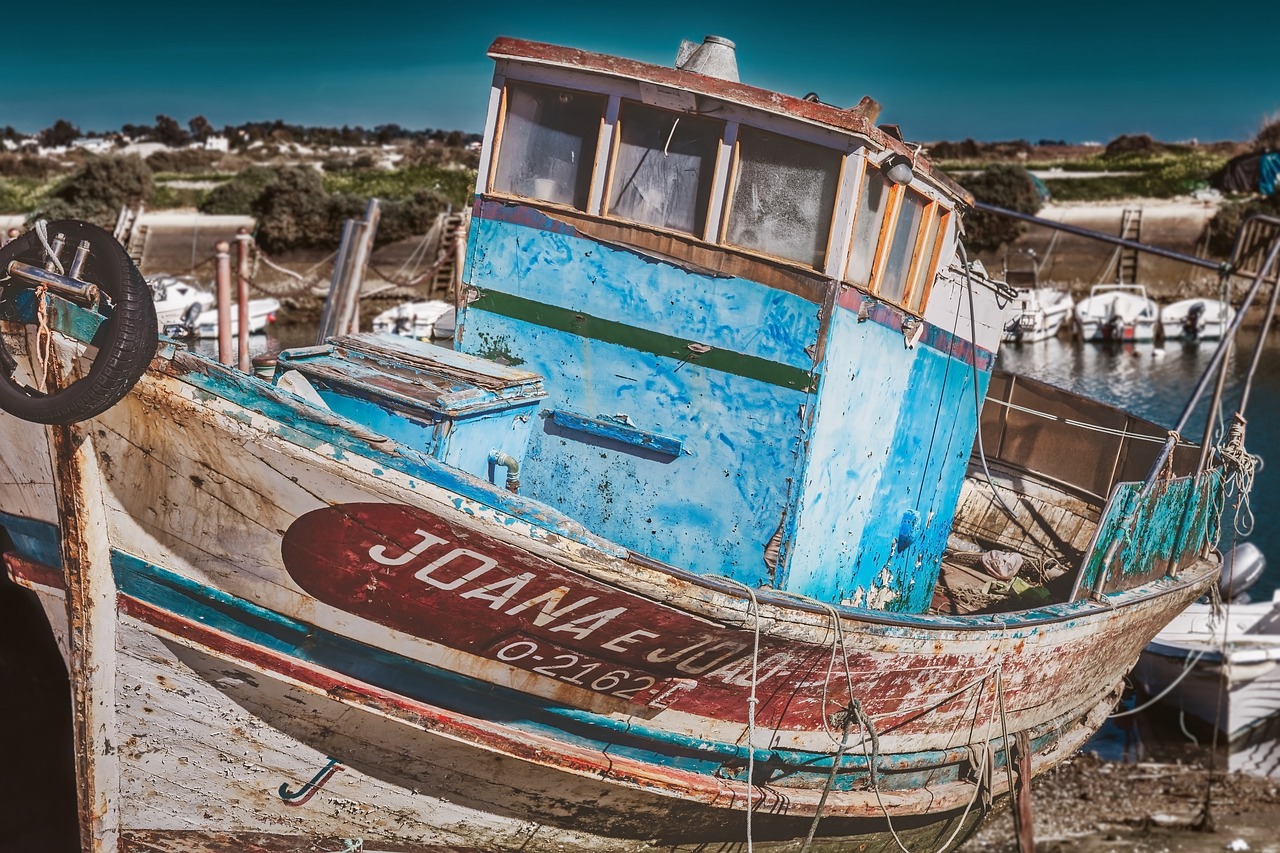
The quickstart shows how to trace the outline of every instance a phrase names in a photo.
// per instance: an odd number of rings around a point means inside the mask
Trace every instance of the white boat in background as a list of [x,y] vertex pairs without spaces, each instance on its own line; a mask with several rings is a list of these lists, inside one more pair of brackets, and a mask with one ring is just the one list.
[[456,327],[456,310],[451,303],[441,300],[427,300],[403,303],[379,313],[372,319],[372,330],[377,333],[398,335],[424,341],[452,338]]
[[[1133,679],[1142,692],[1157,699],[1165,708],[1176,710],[1224,736],[1230,770],[1280,777],[1280,634],[1280,590],[1267,602],[1231,602],[1232,593],[1262,574],[1266,562],[1256,547],[1246,542],[1234,550],[1219,586],[1226,604],[1192,603],[1147,645],[1133,671]],[[1237,584],[1226,583],[1234,561]]]
[[1018,287],[1016,298],[1012,300],[1006,310],[1006,319],[1003,325],[1003,340],[1007,342],[1033,342],[1047,339],[1056,335],[1065,319],[1070,316],[1075,304],[1068,293],[1050,288],[1032,288]]
[[[280,301],[274,298],[269,297],[249,300],[249,334],[263,333],[267,324],[275,321],[275,314],[280,308]],[[193,328],[196,336],[200,338],[218,338],[218,310],[214,308],[201,312]],[[237,306],[232,304],[230,328],[232,336],[238,334],[239,322]]]
[[1083,339],[1089,341],[1152,341],[1160,314],[1159,306],[1147,296],[1145,286],[1137,284],[1094,285],[1089,296],[1075,305],[1076,322]]
[[1222,336],[1222,332],[1235,316],[1235,311],[1230,305],[1216,299],[1200,298],[1191,298],[1164,306],[1161,312],[1161,321],[1166,339],[1180,339],[1187,342],[1195,342],[1201,340],[1219,340]]
[[190,280],[165,274],[148,280],[155,302],[158,326],[162,329],[172,325],[194,326],[202,313],[213,306],[215,298],[212,292],[198,287]]

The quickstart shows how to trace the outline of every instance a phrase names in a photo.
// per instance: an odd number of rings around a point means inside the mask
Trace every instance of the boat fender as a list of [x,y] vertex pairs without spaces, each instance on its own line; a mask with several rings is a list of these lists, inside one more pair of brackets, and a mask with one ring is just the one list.
[[[103,318],[90,343],[98,351],[86,374],[55,391],[40,390],[44,383],[37,379],[35,388],[19,380],[18,363],[0,339],[0,408],[26,421],[49,424],[71,424],[101,414],[122,399],[140,379],[156,353],[159,340],[155,307],[151,290],[121,244],[100,227],[76,220],[59,220],[33,230],[0,248],[0,301],[11,303],[36,289],[30,273],[15,273],[15,266],[48,271],[50,290],[79,294],[68,298],[89,304]],[[95,300],[83,298],[94,286],[102,296]],[[32,374],[40,369],[33,355]]]

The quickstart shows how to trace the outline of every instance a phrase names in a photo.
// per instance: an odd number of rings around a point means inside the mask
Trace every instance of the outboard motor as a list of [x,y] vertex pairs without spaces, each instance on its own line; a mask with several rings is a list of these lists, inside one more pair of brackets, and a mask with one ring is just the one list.
[[1223,568],[1218,581],[1218,587],[1221,599],[1225,601],[1240,603],[1248,600],[1247,591],[1264,573],[1266,566],[1266,560],[1260,549],[1251,542],[1244,542],[1230,549],[1224,556]]
[[1205,307],[1203,302],[1197,302],[1190,307],[1182,322],[1182,335],[1185,340],[1192,341],[1198,340],[1200,332],[1203,327],[1201,322],[1201,318],[1204,312]]
[[1116,314],[1111,314],[1102,326],[1102,338],[1109,341],[1114,340],[1120,340],[1122,337],[1122,330],[1123,322],[1121,317]]

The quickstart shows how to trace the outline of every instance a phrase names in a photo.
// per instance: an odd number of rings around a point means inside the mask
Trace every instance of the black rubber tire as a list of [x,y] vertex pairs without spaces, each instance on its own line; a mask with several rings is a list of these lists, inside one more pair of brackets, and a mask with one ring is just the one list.
[[[158,343],[157,320],[152,292],[122,246],[105,229],[72,219],[48,223],[48,235],[63,234],[69,247],[62,252],[65,265],[81,240],[87,240],[91,247],[80,278],[96,285],[111,298],[111,307],[103,300],[98,311],[106,317],[91,342],[99,350],[87,375],[54,393],[44,394],[17,381],[9,369],[0,369],[0,408],[26,421],[49,424],[69,424],[92,418],[113,406],[128,393],[144,373],[155,354]],[[4,276],[12,259],[43,267],[46,256],[37,234],[29,232],[0,249],[0,276]],[[10,280],[3,283],[11,290],[17,282]]]

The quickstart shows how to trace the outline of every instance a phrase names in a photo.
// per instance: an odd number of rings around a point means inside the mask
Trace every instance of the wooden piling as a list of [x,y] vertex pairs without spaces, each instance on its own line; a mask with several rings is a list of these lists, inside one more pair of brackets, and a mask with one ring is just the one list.
[[216,243],[215,247],[216,271],[216,303],[218,315],[218,358],[221,363],[229,365],[234,363],[231,344],[230,327],[231,306],[230,301],[231,272],[230,257],[230,244],[224,240]]
[[249,276],[250,272],[249,245],[252,238],[247,228],[241,227],[236,234],[238,268],[238,333],[237,337],[238,351],[238,366],[241,371],[252,372],[252,366],[249,354],[249,336],[250,332],[249,311]]

